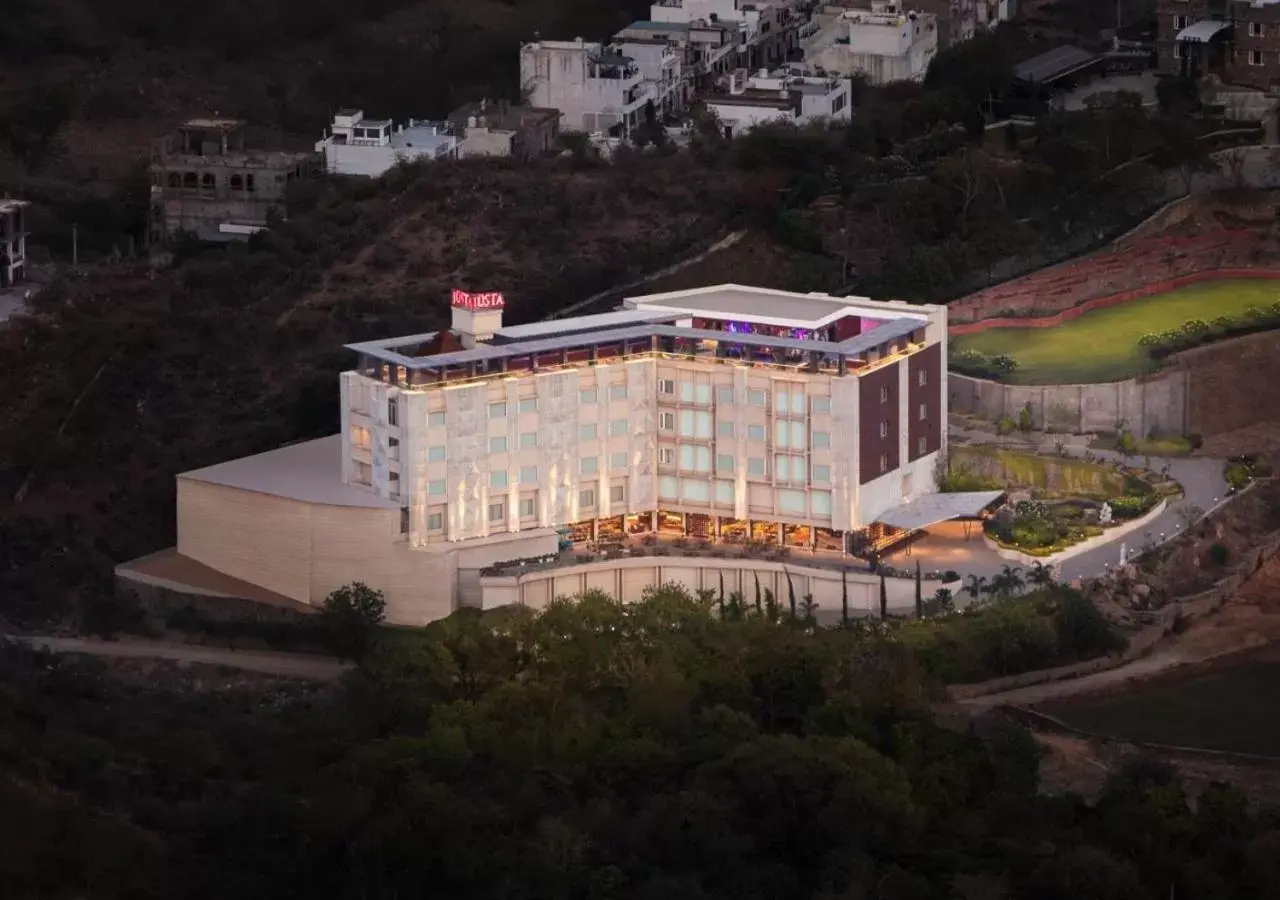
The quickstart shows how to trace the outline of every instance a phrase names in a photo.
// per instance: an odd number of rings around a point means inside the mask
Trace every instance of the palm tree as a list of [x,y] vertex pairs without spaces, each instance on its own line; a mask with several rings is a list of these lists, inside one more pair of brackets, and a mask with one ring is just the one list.
[[797,619],[797,602],[794,587],[790,573],[784,569],[784,573],[786,577],[788,590],[790,615],[793,622]]
[[1047,587],[1052,585],[1055,580],[1053,567],[1041,562],[1036,562],[1026,575],[1026,582],[1030,585],[1037,587]]
[[728,601],[728,614],[730,619],[734,621],[742,621],[744,617],[745,599],[741,591],[733,591],[729,594]]
[[887,594],[887,586],[885,576],[882,571],[880,575],[880,617],[882,621],[887,620],[887,605],[888,601]]
[[1021,568],[1005,564],[1000,572],[993,580],[989,589],[994,593],[1003,596],[1008,596],[1019,592],[1025,584]]
[[767,620],[772,623],[777,623],[778,619],[778,605],[774,594],[771,588],[766,587],[764,590],[764,600],[765,612]]
[[987,592],[988,579],[984,576],[971,574],[966,578],[964,587],[961,589],[963,593],[968,593],[974,602],[978,601],[981,594]]
[[753,572],[755,587],[755,603],[754,603],[757,614],[763,614],[762,604],[761,587],[758,575],[758,572]]
[[725,613],[725,596],[723,572],[719,572],[719,579],[718,608],[720,617],[723,621]]
[[803,596],[801,600],[801,608],[804,620],[809,625],[814,625],[816,612],[819,605],[813,598],[813,594],[809,593]]

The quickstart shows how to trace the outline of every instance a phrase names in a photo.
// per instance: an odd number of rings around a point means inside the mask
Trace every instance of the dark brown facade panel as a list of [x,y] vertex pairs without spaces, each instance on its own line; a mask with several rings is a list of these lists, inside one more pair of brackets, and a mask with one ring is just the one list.
[[942,357],[940,344],[933,344],[908,357],[908,397],[907,414],[908,439],[907,452],[908,462],[940,450],[943,424],[941,403]]
[[900,387],[899,362],[894,362],[859,378],[859,484],[865,484],[899,467],[900,405]]

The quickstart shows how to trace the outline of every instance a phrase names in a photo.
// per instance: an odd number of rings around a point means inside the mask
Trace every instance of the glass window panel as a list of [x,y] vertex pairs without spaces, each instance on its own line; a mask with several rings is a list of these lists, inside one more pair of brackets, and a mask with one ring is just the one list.
[[691,437],[695,436],[695,418],[693,410],[681,410],[679,413],[679,435],[685,437]]
[[705,446],[697,446],[695,456],[695,470],[701,472],[710,472],[712,467],[712,454],[710,448]]
[[436,445],[428,448],[428,453],[427,455],[428,461],[443,461],[446,457],[446,449],[444,445]]
[[806,497],[806,492],[792,489],[778,489],[777,494],[777,507],[780,512],[803,515],[807,512]]
[[812,471],[812,482],[820,484],[825,484],[830,483],[830,466],[826,465],[814,465]]
[[520,484],[536,484],[538,481],[538,471],[536,466],[525,466],[520,468],[518,475],[518,480]]
[[428,496],[444,496],[446,492],[446,482],[442,479],[437,480],[428,481]]
[[627,468],[627,454],[624,450],[623,452],[615,452],[610,455],[610,469],[623,469]]
[[660,476],[658,480],[658,488],[659,496],[664,499],[674,500],[678,498],[678,479],[674,476]]
[[505,489],[508,484],[508,474],[506,470],[495,470],[490,472],[490,487],[497,489]]
[[711,403],[711,385],[699,383],[695,387],[695,400],[698,404],[707,405]]
[[735,424],[732,422],[718,422],[716,428],[717,437],[721,438],[732,439],[735,435]]
[[813,515],[818,515],[827,516],[831,514],[831,493],[828,491],[811,491],[809,494]]
[[734,483],[729,480],[718,480],[716,483],[716,502],[722,504],[732,504],[734,501]]
[[591,475],[597,473],[598,469],[598,458],[593,456],[591,457],[585,457],[580,459],[580,473],[584,475]]

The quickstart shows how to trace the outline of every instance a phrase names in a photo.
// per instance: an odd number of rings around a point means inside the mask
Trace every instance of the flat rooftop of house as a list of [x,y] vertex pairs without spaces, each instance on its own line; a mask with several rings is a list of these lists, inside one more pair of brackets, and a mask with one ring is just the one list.
[[398,508],[399,504],[379,497],[364,489],[344,484],[342,478],[342,435],[335,435],[290,445],[254,455],[179,474],[180,479],[237,488],[309,503],[337,506],[388,509]]
[[447,126],[443,123],[427,125],[417,125],[405,128],[390,135],[390,144],[393,148],[436,149],[447,144],[456,139],[447,132]]
[[233,168],[258,169],[289,169],[306,160],[316,156],[315,151],[251,150],[240,152],[232,152],[225,155],[219,154],[210,155],[175,153],[165,153],[161,159],[161,165],[165,166],[173,164],[190,165],[215,165]]
[[434,370],[599,344],[641,340],[652,337],[703,340],[725,340],[723,331],[682,326],[677,323],[699,318],[748,322],[804,330],[822,328],[850,315],[878,321],[875,329],[840,342],[751,334],[734,334],[733,342],[759,347],[852,356],[866,352],[926,327],[928,312],[899,301],[881,302],[859,297],[833,297],[822,294],[804,294],[737,285],[722,285],[710,287],[629,298],[618,311],[498,329],[492,341],[467,350],[415,355],[436,337],[436,332],[346,345],[357,353],[414,370]]
[[693,23],[681,22],[659,22],[647,20],[639,20],[632,23],[625,30],[633,29],[637,30],[675,32],[687,31]]
[[183,129],[198,129],[228,131],[234,130],[245,125],[243,120],[228,118],[194,118],[186,121],[179,127]]
[[709,94],[702,97],[705,103],[716,105],[761,107],[782,110],[795,109],[796,101],[789,96],[780,96],[780,90],[771,90],[750,88],[736,94]]

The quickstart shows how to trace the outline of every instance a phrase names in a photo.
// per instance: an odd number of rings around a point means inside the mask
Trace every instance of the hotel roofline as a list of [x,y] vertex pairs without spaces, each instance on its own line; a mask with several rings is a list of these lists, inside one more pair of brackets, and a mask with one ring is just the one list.
[[[497,363],[514,358],[599,345],[651,340],[655,346],[664,339],[725,342],[725,331],[680,326],[672,323],[697,318],[728,319],[814,331],[847,316],[870,317],[884,322],[872,331],[837,342],[753,334],[733,334],[732,343],[753,347],[796,351],[842,357],[856,356],[927,327],[927,311],[914,312],[907,304],[878,302],[865,298],[843,298],[820,294],[789,293],[735,285],[721,285],[716,287],[629,298],[623,310],[497,329],[492,340],[469,349],[418,356],[397,352],[401,349],[429,343],[439,335],[439,331],[350,344],[344,347],[364,357],[418,371],[440,371],[453,367]],[[755,300],[745,309],[729,310],[698,302],[699,297],[728,289]]]

